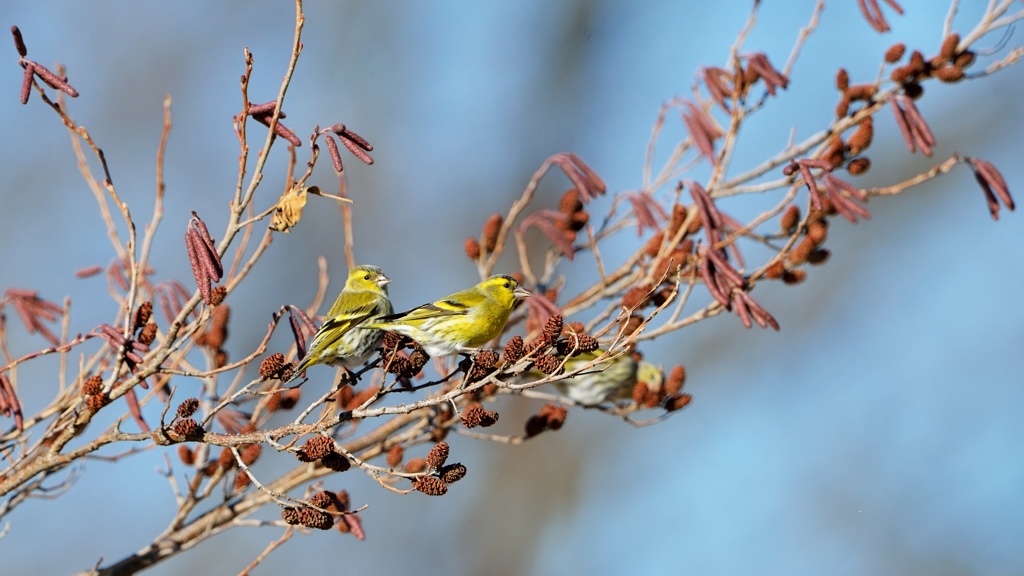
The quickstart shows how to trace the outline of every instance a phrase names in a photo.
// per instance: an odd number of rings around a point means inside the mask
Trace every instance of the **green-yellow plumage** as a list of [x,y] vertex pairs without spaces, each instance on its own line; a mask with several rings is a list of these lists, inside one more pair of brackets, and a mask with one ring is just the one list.
[[293,379],[306,369],[317,364],[342,365],[349,369],[353,369],[364,364],[380,344],[384,332],[364,327],[367,321],[392,313],[393,309],[386,287],[389,281],[381,269],[375,266],[362,265],[350,270],[345,286],[329,310],[323,323],[308,346],[308,351],[294,371]]
[[[577,376],[553,383],[561,394],[582,405],[596,405],[606,401],[631,398],[634,387],[638,381],[644,382],[652,389],[660,388],[663,378],[662,372],[657,366],[645,361],[638,362],[629,354],[623,354],[605,363],[599,363]],[[604,352],[600,350],[581,354],[568,360],[565,366],[566,372],[578,369],[601,356]],[[538,378],[545,376],[539,373]]]
[[409,337],[418,342],[430,356],[436,357],[449,355],[480,347],[498,336],[503,329],[514,305],[519,298],[529,297],[530,293],[521,287],[515,279],[506,275],[497,275],[486,279],[475,286],[405,312],[383,317],[366,325],[366,327],[396,332]]

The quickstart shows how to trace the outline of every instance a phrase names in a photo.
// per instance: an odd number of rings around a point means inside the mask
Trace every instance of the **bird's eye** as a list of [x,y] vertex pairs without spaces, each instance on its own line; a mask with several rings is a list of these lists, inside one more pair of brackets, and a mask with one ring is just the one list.
[[371,279],[371,275],[367,274],[364,276],[364,280],[369,280]]
[[509,288],[511,287],[511,283],[509,282],[505,282],[504,285],[505,288]]

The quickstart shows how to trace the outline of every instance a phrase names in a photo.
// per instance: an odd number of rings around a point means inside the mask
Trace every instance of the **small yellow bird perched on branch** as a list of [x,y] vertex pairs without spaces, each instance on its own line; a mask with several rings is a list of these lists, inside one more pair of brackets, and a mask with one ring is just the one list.
[[331,307],[309,346],[306,354],[295,369],[291,381],[309,367],[317,364],[342,365],[351,370],[364,364],[380,344],[384,332],[364,326],[367,322],[392,313],[393,309],[386,286],[390,281],[378,266],[362,265],[350,270],[345,286]]
[[[634,387],[638,381],[645,382],[650,388],[660,388],[663,378],[662,372],[657,366],[645,361],[637,361],[629,354],[623,354],[605,363],[600,363],[574,377],[558,381],[553,383],[560,393],[581,405],[592,406],[606,401],[628,399],[632,397]],[[604,352],[600,350],[581,354],[568,360],[565,365],[565,372],[576,370],[601,356]]]
[[396,332],[417,341],[431,357],[437,357],[470,351],[489,342],[501,333],[516,302],[531,295],[510,275],[496,275],[484,280],[475,286],[405,312],[382,317],[365,325],[365,327]]

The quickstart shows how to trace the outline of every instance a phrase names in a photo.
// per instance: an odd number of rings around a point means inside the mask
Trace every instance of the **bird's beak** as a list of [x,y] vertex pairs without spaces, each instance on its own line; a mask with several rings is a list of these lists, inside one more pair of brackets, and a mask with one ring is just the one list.
[[513,295],[518,298],[525,298],[531,296],[530,292],[520,286],[513,291]]
[[385,286],[390,282],[389,278],[382,274],[376,278],[376,283],[378,286],[383,288]]

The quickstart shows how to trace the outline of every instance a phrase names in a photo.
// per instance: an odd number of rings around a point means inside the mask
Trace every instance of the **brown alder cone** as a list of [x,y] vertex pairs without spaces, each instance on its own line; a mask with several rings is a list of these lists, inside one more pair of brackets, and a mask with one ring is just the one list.
[[413,487],[418,491],[431,496],[439,496],[444,495],[447,491],[447,485],[439,478],[431,476],[426,476],[422,477],[419,477],[413,480]]
[[200,403],[198,398],[188,398],[179,405],[176,412],[178,418],[187,418],[192,416],[198,410]]
[[83,382],[82,387],[82,391],[83,395],[96,395],[102,393],[103,387],[102,379],[100,375],[92,375]]
[[449,455],[450,449],[448,443],[442,441],[435,445],[429,452],[426,458],[427,465],[431,468],[436,469],[443,467]]
[[467,470],[463,464],[459,463],[448,465],[439,470],[439,478],[446,484],[450,484],[458,481],[465,477]]
[[176,421],[173,427],[175,434],[187,440],[197,440],[202,438],[205,432],[198,422],[191,418],[186,418]]

